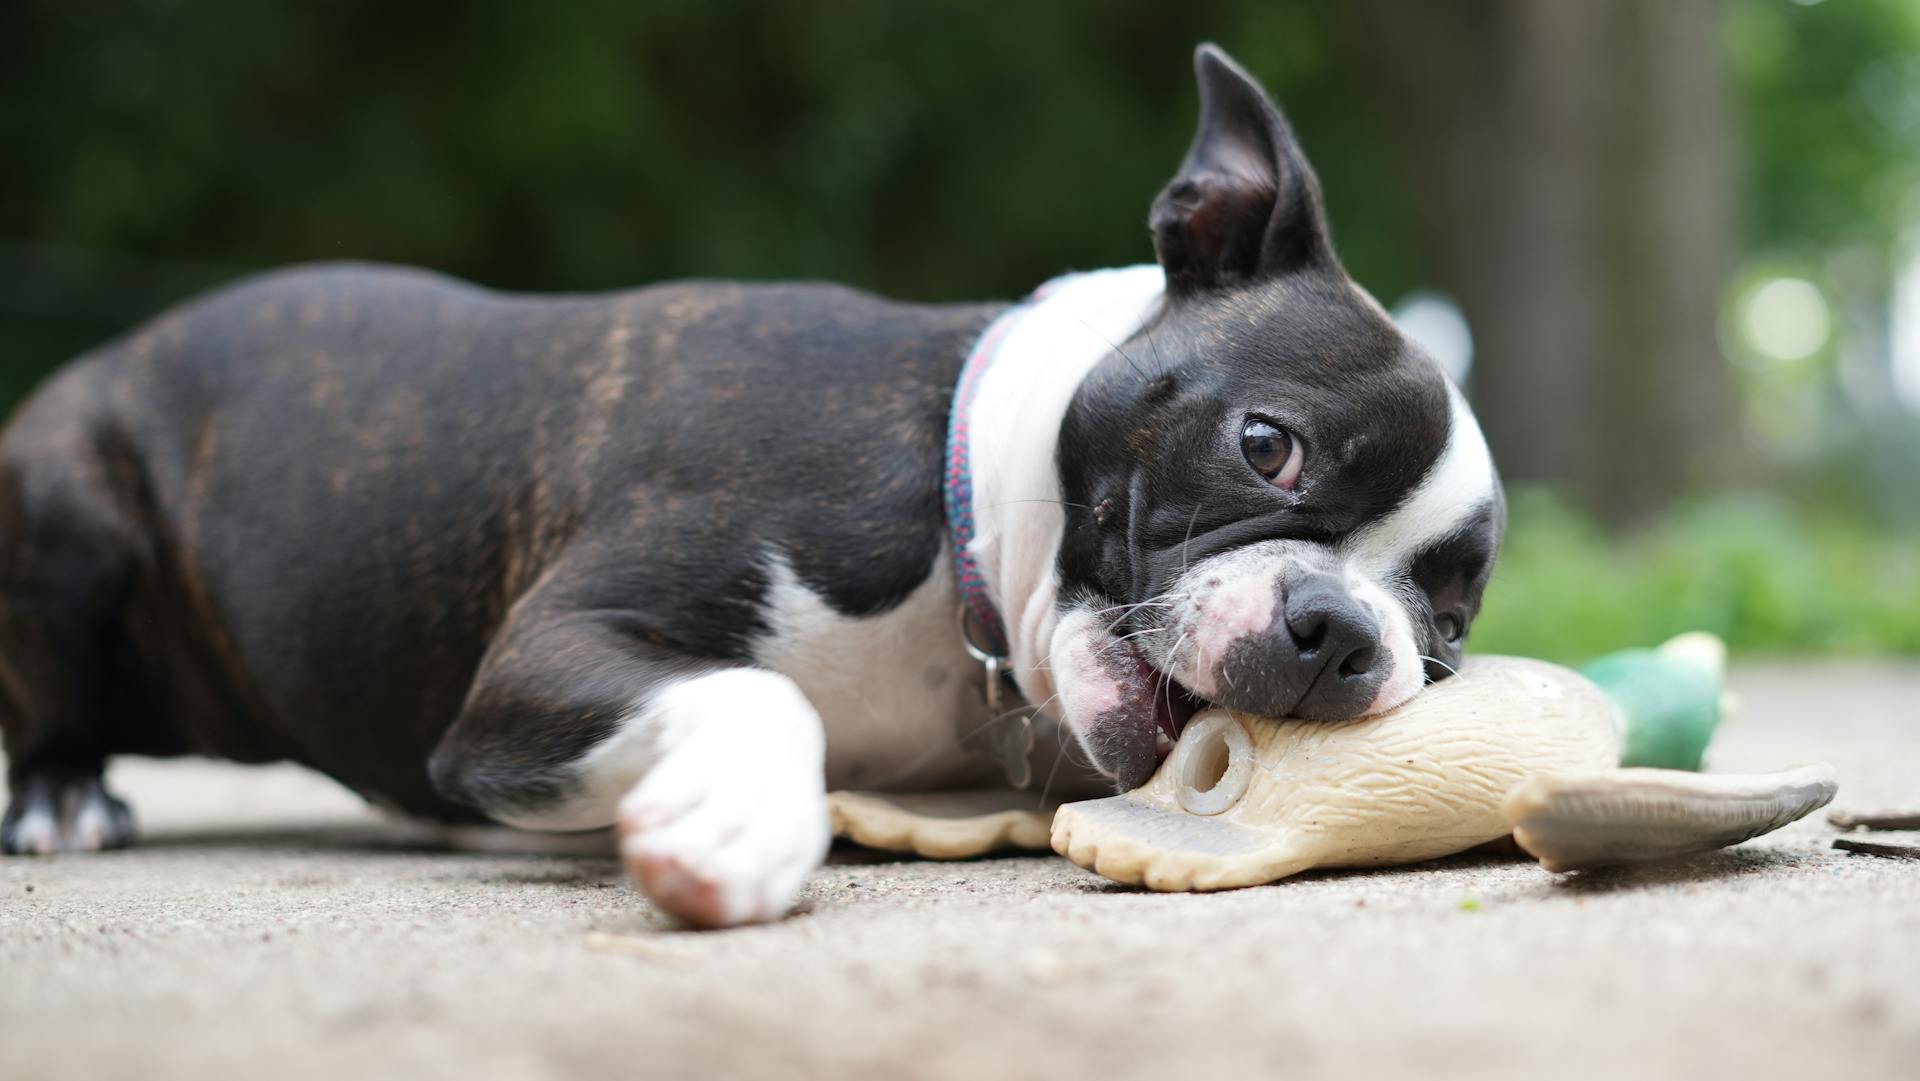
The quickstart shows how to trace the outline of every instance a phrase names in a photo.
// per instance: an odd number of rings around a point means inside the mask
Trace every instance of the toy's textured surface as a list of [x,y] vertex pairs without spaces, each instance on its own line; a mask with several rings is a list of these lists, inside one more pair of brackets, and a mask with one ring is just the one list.
[[1567,871],[1660,858],[1724,847],[1773,831],[1831,802],[1838,788],[1832,768],[1822,762],[1772,774],[1715,776],[1663,769],[1624,769],[1589,775],[1539,775],[1528,779],[1509,794],[1504,810],[1519,845],[1551,871]]
[[[1530,775],[1545,771],[1589,773],[1611,767],[1620,754],[1613,708],[1597,688],[1569,669],[1521,658],[1476,657],[1456,677],[1436,685],[1387,715],[1344,722],[1278,721],[1209,711],[1190,723],[1175,752],[1144,787],[1119,796],[1065,805],[1054,816],[1054,850],[1109,878],[1158,890],[1214,890],[1263,883],[1316,867],[1350,867],[1412,862],[1464,851],[1511,832],[1500,808],[1508,792]],[[1239,796],[1216,814],[1188,810],[1214,771],[1195,762],[1196,742],[1220,738],[1230,725],[1245,732],[1252,761]],[[1225,761],[1224,784],[1236,766]]]

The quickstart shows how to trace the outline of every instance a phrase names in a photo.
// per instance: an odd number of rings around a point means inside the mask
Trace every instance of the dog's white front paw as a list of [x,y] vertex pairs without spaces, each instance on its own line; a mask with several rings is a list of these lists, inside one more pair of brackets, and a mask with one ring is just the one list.
[[822,862],[831,840],[823,777],[818,754],[797,753],[780,739],[743,746],[736,728],[718,725],[695,728],[621,800],[618,824],[622,855],[635,882],[657,905],[684,921],[701,927],[724,927],[779,918],[790,911],[809,873]]
[[623,802],[618,826],[622,854],[636,884],[660,907],[688,923],[705,927],[721,927],[775,919],[790,911],[809,873],[822,861],[831,839],[824,790],[760,785],[744,777],[683,769],[677,756],[662,762]]

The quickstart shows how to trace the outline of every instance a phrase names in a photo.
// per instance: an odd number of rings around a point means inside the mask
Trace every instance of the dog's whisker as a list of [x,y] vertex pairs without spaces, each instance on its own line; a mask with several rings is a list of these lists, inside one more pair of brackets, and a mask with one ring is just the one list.
[[1140,609],[1148,607],[1177,608],[1179,601],[1189,599],[1192,595],[1184,592],[1178,593],[1166,592],[1133,604],[1117,605],[1094,611],[1096,618],[1102,618],[1110,628],[1123,622]]
[[[1135,612],[1150,606],[1156,609],[1171,609],[1172,605],[1128,605],[1131,610],[1106,620],[1106,633],[1113,634],[1123,624],[1132,618]],[[1157,613],[1162,617],[1172,613]]]
[[1042,786],[1036,806],[1036,810],[1043,810],[1047,803],[1047,798],[1058,771],[1061,761],[1065,756],[1064,741],[1061,745],[1061,753],[1056,753]]
[[[1056,747],[1056,753],[1040,792],[1036,809],[1044,809],[1062,759],[1072,759],[1077,768],[1092,768],[1091,763],[1084,763],[1074,755],[1078,740],[1070,739],[1065,722],[1058,721],[1054,724]],[[1044,710],[1044,704],[1036,709]],[[1057,694],[1052,698],[1058,698]]]
[[[955,742],[963,746],[980,733],[1029,707],[1022,706],[995,714],[974,727],[962,731],[957,734]],[[937,744],[922,755],[910,762],[898,775],[902,778],[910,777],[933,760],[948,751],[948,746]],[[1030,707],[1036,711],[1041,711],[1060,696],[1056,693],[1038,706]]]
[[1012,499],[989,505],[989,509],[1025,503],[1041,503],[1081,509],[1091,509],[1088,505],[1067,501],[1034,497],[1030,498]]
[[1189,547],[1193,529],[1203,505],[1197,502],[1190,520],[1182,546],[1182,568],[1181,573],[1183,578],[1188,568]]
[[[1171,717],[1173,709],[1171,698],[1174,679],[1170,671],[1162,672],[1162,680],[1161,687],[1165,694],[1168,712]],[[1179,651],[1188,637],[1187,633],[1183,632],[1173,648],[1166,656],[1168,669],[1174,668]]]
[[1119,611],[1128,611],[1143,607],[1174,607],[1175,603],[1171,601],[1149,600],[1130,604],[1113,606],[1109,608],[1095,610],[1096,615]]
[[1177,663],[1177,658],[1179,651],[1189,636],[1188,632],[1183,632],[1172,649],[1167,655],[1167,663],[1170,668]]
[[1142,379],[1149,378],[1148,373],[1128,354],[1117,344],[1085,320],[1074,314],[1074,321],[1105,343],[1116,353],[1124,358]]
[[1063,759],[1070,762],[1078,769],[1098,774],[1100,770],[1085,753],[1077,738],[1068,732],[1066,724],[1061,723],[1055,725],[1055,736],[1057,753],[1042,791],[1038,809],[1044,808],[1060,763]]
[[1160,370],[1165,371],[1168,367],[1162,355],[1158,349],[1156,340],[1151,330],[1152,329],[1148,329],[1145,334],[1146,341],[1153,353],[1157,364]]
[[[1416,654],[1417,659],[1437,665],[1445,669],[1456,678],[1462,678],[1457,668],[1437,658],[1424,655]],[[1423,672],[1424,685],[1430,685],[1435,681]]]
[[1172,628],[1160,627],[1150,627],[1131,632],[1125,635],[1113,637],[1110,642],[1117,644],[1125,642],[1133,638],[1148,634],[1161,633]]

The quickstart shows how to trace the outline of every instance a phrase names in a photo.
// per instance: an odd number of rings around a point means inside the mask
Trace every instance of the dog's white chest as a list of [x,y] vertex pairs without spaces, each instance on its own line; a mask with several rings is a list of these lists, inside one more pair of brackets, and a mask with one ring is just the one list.
[[861,618],[842,615],[799,579],[784,557],[772,561],[765,619],[770,631],[754,642],[755,661],[794,680],[820,715],[827,735],[827,780],[830,788],[921,789],[962,782],[982,764],[961,749],[959,739],[988,720],[979,687],[980,670],[960,644],[956,622],[959,603],[944,545],[925,581],[899,605],[879,615]]

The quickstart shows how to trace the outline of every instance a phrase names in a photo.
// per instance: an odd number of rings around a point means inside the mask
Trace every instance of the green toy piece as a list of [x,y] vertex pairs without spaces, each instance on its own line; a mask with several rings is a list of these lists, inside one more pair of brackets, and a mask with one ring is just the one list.
[[1623,722],[1621,767],[1650,767],[1699,772],[1704,753],[1723,714],[1726,649],[1719,638],[1701,631],[1678,636],[1659,648],[1626,650],[1604,655],[1580,669],[1582,675],[1600,687],[1621,711]]

